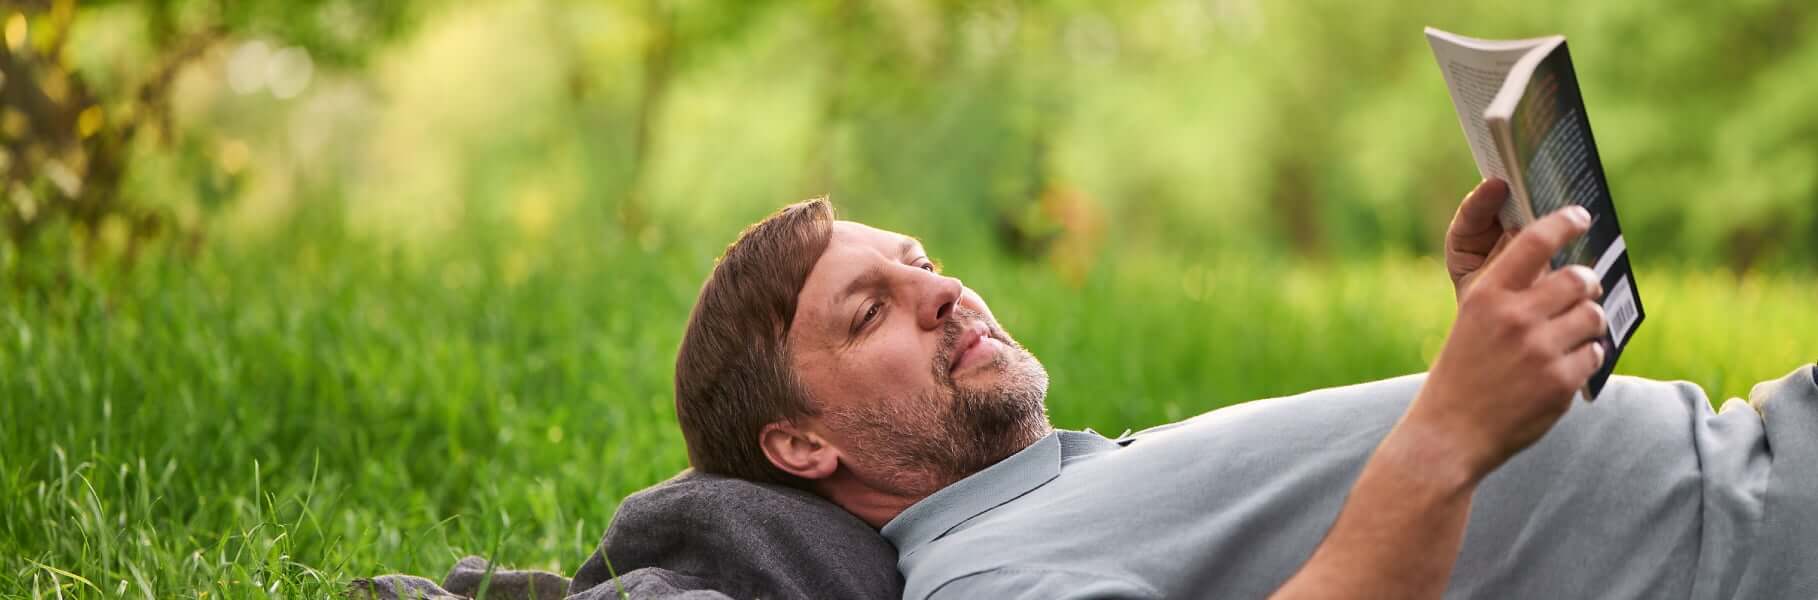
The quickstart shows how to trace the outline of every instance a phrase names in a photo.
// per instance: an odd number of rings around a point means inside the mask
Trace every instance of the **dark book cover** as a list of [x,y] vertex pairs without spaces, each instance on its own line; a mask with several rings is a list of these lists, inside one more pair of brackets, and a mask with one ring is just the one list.
[[1609,326],[1600,340],[1607,358],[1586,386],[1587,399],[1596,397],[1606,383],[1624,348],[1645,317],[1617,215],[1589,123],[1567,45],[1562,41],[1537,64],[1511,117],[1507,133],[1515,151],[1512,171],[1519,177],[1535,219],[1572,204],[1584,206],[1594,218],[1589,232],[1551,259],[1555,269],[1574,264],[1591,267],[1601,279],[1605,293],[1601,301]]

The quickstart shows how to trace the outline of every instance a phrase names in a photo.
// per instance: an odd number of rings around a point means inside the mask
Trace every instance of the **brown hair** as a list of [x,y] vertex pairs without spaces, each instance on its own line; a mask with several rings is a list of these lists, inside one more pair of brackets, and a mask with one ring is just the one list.
[[825,197],[792,204],[747,228],[728,247],[701,288],[678,353],[675,375],[676,413],[693,468],[754,481],[799,485],[803,482],[772,465],[759,446],[759,433],[766,424],[816,414],[790,367],[787,341],[799,294],[811,270],[829,243],[835,213]]

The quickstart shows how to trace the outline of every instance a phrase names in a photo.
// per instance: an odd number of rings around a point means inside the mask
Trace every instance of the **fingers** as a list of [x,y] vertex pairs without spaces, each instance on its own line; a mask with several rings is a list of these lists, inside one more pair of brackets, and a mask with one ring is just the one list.
[[1601,283],[1590,268],[1579,265],[1570,265],[1542,276],[1528,291],[1529,313],[1545,317],[1558,315],[1580,301],[1595,300],[1602,295]]
[[1503,251],[1519,232],[1521,230],[1504,230],[1497,240],[1489,254],[1488,259],[1493,261]]
[[1579,347],[1587,341],[1602,337],[1608,327],[1604,311],[1597,303],[1587,300],[1577,302],[1557,317],[1547,322],[1543,334],[1546,339],[1542,344],[1554,352],[1563,353]]
[[1549,259],[1572,240],[1586,232],[1590,224],[1590,214],[1582,207],[1572,206],[1554,212],[1528,226],[1510,242],[1484,278],[1505,289],[1523,289],[1532,284],[1549,263]]
[[1508,188],[1506,183],[1498,179],[1485,179],[1461,201],[1450,228],[1450,234],[1455,237],[1473,237],[1494,229],[1500,234],[1501,227],[1498,217],[1508,197]]
[[1499,216],[1509,196],[1507,184],[1500,180],[1486,178],[1464,198],[1448,228],[1444,244],[1445,263],[1461,301],[1472,281],[1505,246],[1511,235],[1501,224]]
[[1603,346],[1600,341],[1591,341],[1581,345],[1559,359],[1550,371],[1549,375],[1555,378],[1554,382],[1561,393],[1568,393],[1582,388],[1589,379],[1593,375],[1602,367],[1605,357]]

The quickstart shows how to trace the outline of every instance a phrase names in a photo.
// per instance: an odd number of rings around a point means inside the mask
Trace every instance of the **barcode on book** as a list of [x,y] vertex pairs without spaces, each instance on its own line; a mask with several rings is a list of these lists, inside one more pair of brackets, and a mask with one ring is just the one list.
[[1620,347],[1625,337],[1636,321],[1638,315],[1631,286],[1626,273],[1619,280],[1607,296],[1603,304],[1613,342]]

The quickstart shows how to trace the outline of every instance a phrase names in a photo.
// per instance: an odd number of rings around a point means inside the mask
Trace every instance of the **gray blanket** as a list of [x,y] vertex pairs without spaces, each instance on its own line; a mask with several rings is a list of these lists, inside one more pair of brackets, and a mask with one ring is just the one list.
[[480,557],[463,557],[440,584],[421,577],[394,574],[352,581],[348,598],[450,600],[475,598],[485,585],[485,597],[494,600],[604,600],[621,597],[690,600],[733,598],[803,598],[900,599],[902,586],[894,549],[873,529],[837,506],[799,490],[686,471],[674,478],[625,498],[595,553],[569,578],[547,572],[496,568]]

